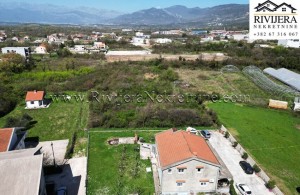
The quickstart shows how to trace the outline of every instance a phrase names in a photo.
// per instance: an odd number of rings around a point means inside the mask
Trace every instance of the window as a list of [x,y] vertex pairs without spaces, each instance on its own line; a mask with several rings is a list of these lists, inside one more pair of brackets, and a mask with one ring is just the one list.
[[201,182],[201,184],[200,182],[201,186],[206,186],[207,184],[207,182]]
[[271,6],[269,5],[271,4],[267,4],[267,7]]
[[31,104],[34,104],[34,101],[31,101]]
[[177,182],[177,186],[180,187],[184,186],[183,185],[183,183],[181,182]]
[[181,169],[178,169],[178,173],[184,173],[184,169],[183,168],[179,168]]
[[197,173],[201,173],[204,168],[204,166],[200,165],[201,166],[196,166],[196,171]]
[[172,174],[172,169],[168,169],[168,174]]
[[282,11],[285,12],[286,12],[286,8],[282,8]]

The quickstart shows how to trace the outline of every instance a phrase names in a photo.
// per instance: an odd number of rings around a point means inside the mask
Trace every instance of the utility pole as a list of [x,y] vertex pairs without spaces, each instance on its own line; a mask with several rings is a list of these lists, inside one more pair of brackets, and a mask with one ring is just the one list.
[[56,166],[55,158],[53,146],[53,142],[51,142],[51,146],[53,155],[53,161],[55,168]]

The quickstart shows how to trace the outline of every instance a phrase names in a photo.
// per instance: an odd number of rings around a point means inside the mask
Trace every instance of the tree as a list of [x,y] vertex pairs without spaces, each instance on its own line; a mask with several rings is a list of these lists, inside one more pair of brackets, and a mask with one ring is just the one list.
[[17,103],[17,99],[15,93],[11,93],[13,90],[13,88],[8,86],[1,82],[0,83],[0,117],[2,117],[4,116],[14,109]]
[[72,55],[72,53],[66,48],[62,48],[61,50],[61,48],[57,50],[57,55],[60,57],[67,57]]
[[26,67],[26,62],[24,57],[23,57],[19,54],[11,53],[6,54],[2,55],[2,61],[0,63],[0,70],[4,72],[6,72],[21,73]]

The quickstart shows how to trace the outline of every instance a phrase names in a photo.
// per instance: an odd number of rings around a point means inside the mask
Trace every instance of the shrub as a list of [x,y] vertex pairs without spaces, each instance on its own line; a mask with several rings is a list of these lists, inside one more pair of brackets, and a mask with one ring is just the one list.
[[77,137],[77,134],[75,133],[73,133],[72,140],[71,139],[71,144],[69,144],[65,155],[65,158],[68,159],[72,158],[73,152],[74,154],[74,149]]
[[6,126],[6,128],[19,127],[24,127],[25,129],[29,129],[37,122],[32,120],[34,119],[29,115],[25,113],[22,117],[8,117],[6,120],[5,128]]
[[228,131],[226,131],[225,135],[225,139],[226,137],[228,139],[230,135]]
[[229,191],[230,195],[237,195],[237,194],[234,187],[234,180],[231,180],[230,183],[230,190]]
[[235,148],[236,148],[238,144],[239,143],[235,141],[232,146]]
[[268,189],[272,189],[275,188],[276,182],[273,180],[271,180],[267,182],[266,186]]
[[248,157],[248,155],[245,151],[242,156],[242,158],[246,160]]
[[256,164],[253,166],[254,171],[256,172],[254,173],[259,173],[261,170]]

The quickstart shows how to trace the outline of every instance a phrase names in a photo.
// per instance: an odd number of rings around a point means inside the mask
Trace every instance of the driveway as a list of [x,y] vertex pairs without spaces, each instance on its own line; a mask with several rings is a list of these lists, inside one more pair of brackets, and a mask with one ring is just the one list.
[[[62,165],[64,163],[65,155],[69,140],[58,140],[56,141],[50,141],[40,142],[36,148],[42,148],[41,151],[44,155],[45,159],[46,157],[49,164],[53,164],[53,152],[54,152],[55,161],[58,165]],[[53,144],[53,150],[53,151],[52,150],[52,148],[51,144]]]
[[85,187],[86,182],[86,178],[87,170],[86,171],[87,163],[87,158],[85,157],[81,157],[79,158],[75,158],[69,159],[65,165],[63,165],[63,171],[61,174],[49,175],[45,177],[46,183],[54,183],[56,189],[63,186],[67,187],[68,193],[68,194],[75,195],[85,195],[86,189],[86,185]]
[[251,175],[247,175],[242,169],[239,164],[239,161],[243,160],[239,152],[233,148],[231,144],[221,133],[217,132],[211,132],[212,134],[211,138],[209,139],[210,145],[214,148],[231,173],[236,184],[237,183],[243,183],[248,185],[254,195],[271,195],[275,194],[271,192],[265,187],[265,184],[263,180],[256,175],[255,174]]

